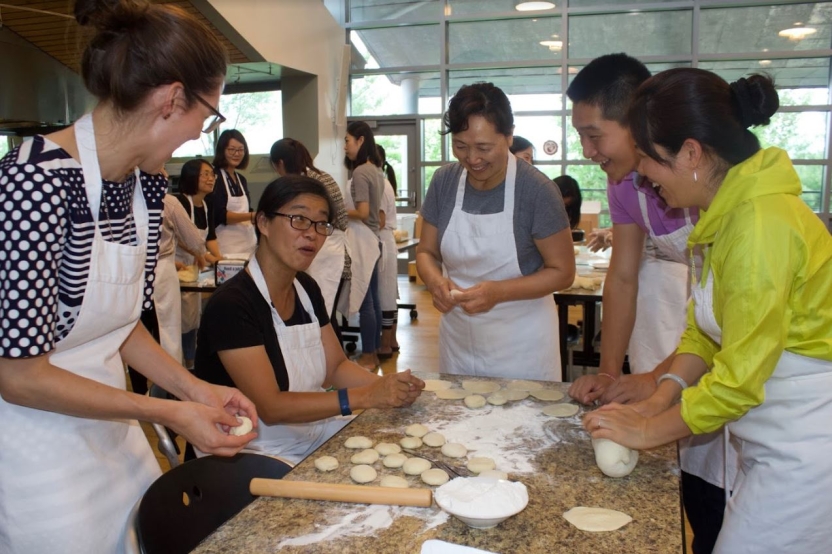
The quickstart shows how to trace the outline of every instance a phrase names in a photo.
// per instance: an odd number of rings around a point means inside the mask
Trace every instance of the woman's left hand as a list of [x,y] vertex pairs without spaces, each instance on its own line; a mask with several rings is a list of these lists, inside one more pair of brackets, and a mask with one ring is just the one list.
[[593,438],[601,438],[608,439],[632,449],[641,450],[655,446],[648,441],[649,427],[649,420],[628,406],[612,403],[602,407],[585,415],[583,419],[583,425]]
[[499,296],[499,288],[496,282],[492,281],[482,281],[455,296],[455,300],[462,309],[469,314],[484,313],[490,311],[500,301]]

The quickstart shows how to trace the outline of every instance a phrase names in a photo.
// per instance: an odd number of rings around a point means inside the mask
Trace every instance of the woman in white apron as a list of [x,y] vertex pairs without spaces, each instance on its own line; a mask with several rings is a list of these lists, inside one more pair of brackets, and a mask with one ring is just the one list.
[[740,467],[714,552],[722,554],[769,552],[809,553],[827,550],[832,536],[828,523],[832,510],[830,495],[818,493],[832,487],[832,463],[828,455],[832,442],[832,336],[832,236],[800,198],[801,183],[786,153],[778,148],[760,149],[758,139],[746,129],[751,125],[766,125],[778,107],[777,94],[770,78],[757,75],[729,84],[713,73],[695,69],[676,69],[654,76],[639,89],[629,114],[638,147],[647,154],[638,170],[660,186],[661,193],[671,207],[698,206],[703,212],[688,240],[689,248],[705,248],[704,265],[692,283],[693,304],[687,328],[670,370],[650,399],[630,407],[611,405],[586,416],[584,424],[594,437],[608,438],[632,448],[648,448],[685,436],[713,431],[725,424],[740,453]]
[[[229,437],[216,426],[236,425],[236,411],[256,417],[254,406],[238,392],[200,382],[172,360],[137,322],[144,301],[149,301],[166,179],[151,175],[177,146],[198,135],[219,99],[226,64],[223,48],[210,31],[190,16],[163,6],[125,3],[117,19],[97,2],[76,2],[78,23],[100,22],[100,34],[92,39],[82,65],[86,83],[109,83],[113,88],[93,88],[101,103],[73,126],[45,137],[36,136],[0,161],[0,178],[7,198],[0,206],[0,220],[40,221],[23,240],[4,244],[3,252],[18,260],[18,270],[31,263],[30,273],[5,273],[5,286],[25,294],[7,294],[0,308],[0,414],[5,430],[0,436],[0,551],[7,553],[59,552],[63,553],[124,552],[129,511],[161,471],[136,418],[170,426],[191,441],[215,453],[234,454],[255,436]],[[125,361],[184,401],[176,402],[140,396],[125,390]],[[201,52],[170,56],[146,50],[154,42],[143,36],[140,56],[129,40],[143,29],[166,35],[168,47],[199,41]],[[145,66],[134,68],[139,75],[154,75],[162,84],[150,86],[120,65],[124,48]],[[136,23],[128,34],[120,24],[127,16]],[[215,68],[210,72],[188,73],[192,66]],[[206,105],[194,100],[199,93]],[[119,26],[105,28],[110,20]]]
[[217,185],[214,192],[214,203],[216,231],[220,250],[225,256],[247,260],[256,248],[256,240],[253,222],[253,211],[250,204],[250,196],[245,177],[238,172],[248,167],[249,153],[244,136],[237,129],[229,129],[222,132],[218,139],[213,165],[217,175]]
[[381,377],[369,373],[346,358],[328,321],[328,315],[319,286],[304,272],[333,230],[331,204],[326,188],[317,180],[303,176],[293,175],[279,178],[266,187],[257,210],[258,248],[246,270],[225,283],[209,300],[200,326],[196,365],[198,375],[214,383],[234,383],[253,397],[261,419],[257,439],[248,446],[250,450],[283,458],[297,464],[349,422],[353,409],[409,406],[419,395],[425,383],[406,372]]
[[[463,169],[455,186],[455,205],[441,239],[434,214],[422,210],[425,220],[417,253],[417,269],[432,295],[434,304],[442,313],[440,331],[440,372],[498,377],[561,381],[561,368],[558,341],[558,320],[553,293],[569,286],[573,281],[575,269],[571,233],[562,200],[553,185],[531,181],[540,172],[524,163],[519,169],[517,158],[509,152],[513,122],[509,101],[500,89],[489,83],[479,83],[462,87],[451,101],[445,119],[452,134],[453,151]],[[557,231],[533,242],[542,260],[542,267],[529,274],[522,273],[515,233],[515,187],[540,187],[539,195],[547,194],[558,220]],[[503,184],[503,208],[497,213],[469,213],[463,210],[465,198],[497,190]],[[425,205],[436,201],[438,177],[434,177]],[[520,170],[531,180],[522,183],[515,178]],[[533,205],[542,196],[523,196]]]

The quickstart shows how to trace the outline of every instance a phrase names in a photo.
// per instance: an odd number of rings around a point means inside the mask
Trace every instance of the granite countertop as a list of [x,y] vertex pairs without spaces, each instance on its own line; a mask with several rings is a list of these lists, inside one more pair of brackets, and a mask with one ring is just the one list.
[[[579,423],[583,410],[571,418],[559,419],[543,415],[540,410],[549,403],[531,398],[476,410],[467,409],[461,400],[441,400],[427,391],[411,408],[399,410],[367,410],[293,470],[284,479],[349,484],[350,457],[358,451],[343,448],[345,439],[352,436],[366,436],[377,442],[399,442],[407,425],[421,423],[445,435],[448,442],[460,442],[470,449],[469,455],[494,457],[498,469],[509,473],[509,478],[526,484],[530,502],[524,511],[491,529],[473,529],[434,506],[430,508],[380,506],[274,498],[259,498],[204,541],[194,552],[201,553],[380,553],[419,553],[423,542],[432,538],[500,553],[682,553],[684,543],[676,446],[670,445],[641,453],[638,465],[630,476],[620,479],[607,478],[597,468],[589,437]],[[581,532],[566,521],[561,514],[575,506],[602,507],[622,511],[633,517],[633,522],[616,531],[604,533]],[[384,475],[398,475],[407,477],[411,487],[428,488],[417,477],[406,476],[399,469],[385,469],[380,460],[373,465],[378,472],[375,487]],[[313,460],[323,454],[337,457],[341,467],[330,473],[318,472]],[[441,454],[438,448],[422,447],[421,453],[452,463],[460,463]],[[566,392],[568,384],[546,383],[546,387]],[[460,383],[462,376],[441,375],[442,379]],[[437,374],[423,374],[423,378],[439,378]],[[482,379],[507,384],[507,380]]]

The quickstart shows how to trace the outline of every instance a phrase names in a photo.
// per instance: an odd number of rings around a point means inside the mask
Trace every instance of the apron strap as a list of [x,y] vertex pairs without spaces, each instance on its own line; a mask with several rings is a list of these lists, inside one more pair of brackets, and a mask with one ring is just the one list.
[[640,210],[646,227],[650,236],[656,236],[651,225],[647,205],[647,199],[646,194],[642,191],[637,189],[637,193],[639,202]]
[[[268,304],[272,313],[273,320],[276,329],[279,327],[285,327],[285,323],[279,315],[271,300],[263,272],[256,258],[256,255],[252,255],[248,264],[248,268],[257,288],[261,295]],[[314,311],[311,300],[303,287],[295,277],[293,284],[296,293],[301,301],[301,304],[310,317],[313,323],[317,323],[318,319]]]

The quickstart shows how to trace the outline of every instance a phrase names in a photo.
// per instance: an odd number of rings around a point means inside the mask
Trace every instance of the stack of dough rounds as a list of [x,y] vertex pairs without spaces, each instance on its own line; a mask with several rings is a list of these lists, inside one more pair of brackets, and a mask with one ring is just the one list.
[[404,448],[413,450],[421,447],[423,443],[422,439],[415,437],[406,437],[402,439],[401,438],[400,443],[401,447]]
[[449,475],[444,470],[433,468],[425,471],[420,474],[421,480],[425,483],[432,486],[439,486],[449,481]]
[[462,458],[466,456],[468,451],[464,445],[457,443],[447,443],[442,446],[441,451],[442,454],[448,457],[455,458]]
[[409,482],[404,478],[399,476],[389,475],[382,478],[380,482],[380,487],[397,488],[409,488]]
[[372,440],[366,437],[360,436],[349,437],[344,443],[344,447],[350,449],[367,449],[372,448],[373,444]]
[[409,436],[420,438],[427,434],[430,431],[427,427],[421,424],[413,424],[408,426],[405,430],[405,434]]
[[384,456],[401,452],[401,448],[398,444],[382,442],[377,444],[374,448],[380,455]]
[[422,440],[424,444],[430,447],[439,447],[445,444],[446,440],[442,434],[435,432],[431,432],[424,436]]
[[365,449],[351,457],[351,463],[356,464],[372,464],[379,460],[380,454],[374,449]]
[[478,394],[474,394],[469,396],[465,397],[464,402],[467,407],[471,409],[478,409],[484,407],[486,403],[486,398]]
[[376,470],[372,467],[368,465],[355,465],[350,471],[350,478],[357,483],[363,484],[371,482],[375,480],[377,476]]
[[402,469],[406,475],[419,475],[431,468],[431,463],[421,458],[417,458],[413,457],[406,460],[403,465]]

